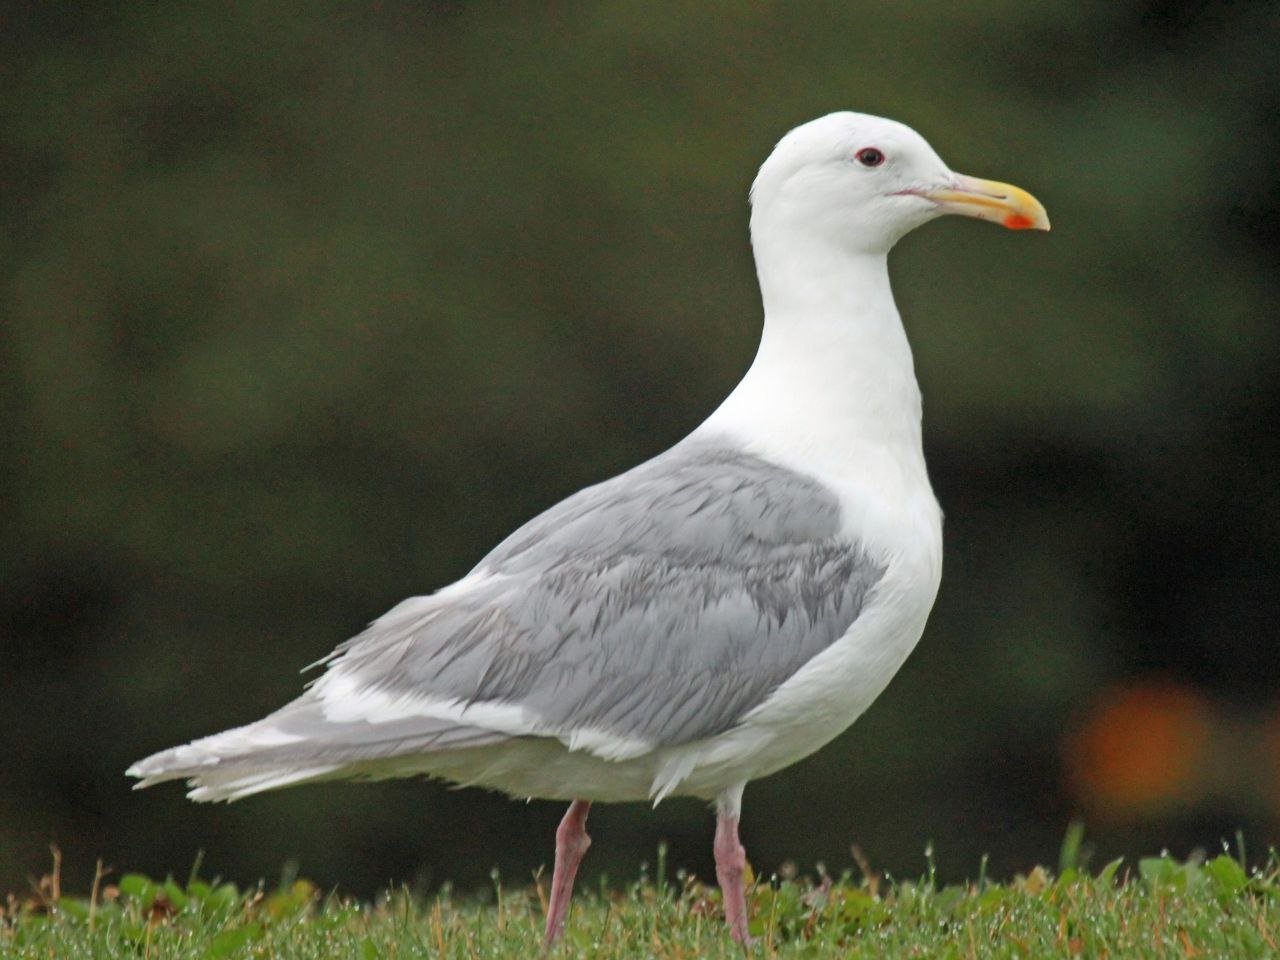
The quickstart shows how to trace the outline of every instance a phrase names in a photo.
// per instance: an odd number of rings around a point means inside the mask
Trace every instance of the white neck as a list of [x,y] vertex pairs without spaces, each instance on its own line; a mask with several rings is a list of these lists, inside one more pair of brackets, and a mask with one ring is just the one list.
[[882,478],[883,483],[928,489],[921,447],[921,401],[910,350],[890,288],[886,255],[857,252],[793,231],[755,229],[753,241],[765,313],[761,345],[750,371],[723,404],[698,430],[699,435],[727,431],[764,456],[841,486],[870,480],[868,473]]

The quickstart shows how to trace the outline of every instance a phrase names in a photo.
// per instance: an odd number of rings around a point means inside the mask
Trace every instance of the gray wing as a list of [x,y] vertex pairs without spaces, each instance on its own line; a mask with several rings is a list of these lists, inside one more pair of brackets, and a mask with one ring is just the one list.
[[387,694],[518,705],[537,719],[537,730],[560,736],[583,727],[658,746],[680,744],[728,731],[809,660],[845,633],[885,569],[839,535],[839,505],[834,495],[815,481],[727,445],[687,441],[653,460],[605,483],[583,490],[523,526],[491,552],[472,573],[478,586],[444,602],[408,601],[336,651],[330,669]]

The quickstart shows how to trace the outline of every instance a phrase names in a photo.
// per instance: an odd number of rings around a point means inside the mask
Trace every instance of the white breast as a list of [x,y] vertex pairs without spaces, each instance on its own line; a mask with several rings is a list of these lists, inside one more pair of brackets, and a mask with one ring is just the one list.
[[[728,783],[741,782],[770,774],[819,749],[853,723],[883,691],[919,641],[938,590],[941,572],[941,513],[925,478],[890,464],[866,462],[866,474],[837,488],[828,477],[823,480],[840,495],[846,527],[857,531],[863,550],[886,566],[883,578],[869,593],[859,616],[840,639],[807,663],[729,733],[677,749],[659,765],[659,778],[687,771],[685,781],[674,791],[712,798]],[[898,493],[889,496],[881,482],[891,479]]]
[[[929,483],[921,443],[921,399],[907,340],[891,298],[884,263],[860,264],[865,297],[829,312],[814,308],[810,297],[804,310],[769,314],[759,354],[744,380],[698,431],[728,436],[754,454],[816,480],[839,498],[843,536],[885,567],[884,577],[868,594],[861,613],[843,637],[807,663],[729,733],[665,752],[659,759],[655,789],[713,797],[729,785],[767,775],[811,753],[848,727],[881,693],[921,637],[941,576],[941,513]],[[834,293],[827,302],[843,303]]]

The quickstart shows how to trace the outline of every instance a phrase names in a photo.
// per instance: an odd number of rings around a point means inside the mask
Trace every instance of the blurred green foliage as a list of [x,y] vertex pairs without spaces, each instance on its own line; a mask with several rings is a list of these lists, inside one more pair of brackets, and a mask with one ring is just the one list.
[[[1158,672],[1246,711],[1272,709],[1280,660],[1280,510],[1275,493],[1280,335],[1275,322],[1280,121],[1274,5],[1182,2],[604,3],[563,7],[483,3],[10,4],[0,15],[0,636],[0,888],[37,873],[53,838],[82,875],[96,856],[161,875],[206,846],[213,869],[246,882],[294,856],[317,881],[364,893],[391,879],[483,884],[493,863],[518,874],[547,859],[557,809],[419,783],[312,787],[225,807],[191,809],[174,788],[132,796],[121,770],[152,750],[255,718],[299,692],[295,673],[398,600],[456,579],[509,529],[567,493],[661,451],[707,414],[747,367],[759,332],[759,310],[746,234],[746,191],[757,165],[789,126],[837,108],[883,113],[913,124],[958,171],[1019,182],[1046,202],[1055,232],[1033,237],[951,221],[910,236],[896,256],[897,287],[926,397],[926,450],[948,522],[944,588],[923,645],[881,702],[832,748],[748,791],[744,837],[756,864],[846,862],[852,840],[890,869],[915,868],[926,837],[958,865],[988,851],[1005,872],[1047,855],[1076,806],[1060,772],[1063,734],[1112,679]],[[675,862],[709,872],[709,819],[697,803],[599,810],[590,866],[625,874],[663,836]],[[1096,832],[1110,853],[1211,843],[1243,823],[1261,840],[1274,839],[1280,798],[1228,792],[1154,820]]]

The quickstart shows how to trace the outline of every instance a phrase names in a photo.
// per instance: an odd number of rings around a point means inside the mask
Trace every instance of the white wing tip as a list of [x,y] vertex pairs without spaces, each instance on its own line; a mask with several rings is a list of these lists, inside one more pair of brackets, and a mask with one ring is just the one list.
[[254,794],[324,778],[340,769],[340,765],[330,764],[312,767],[265,771],[259,770],[247,771],[242,768],[201,775],[189,780],[187,797],[196,802],[231,802]]

